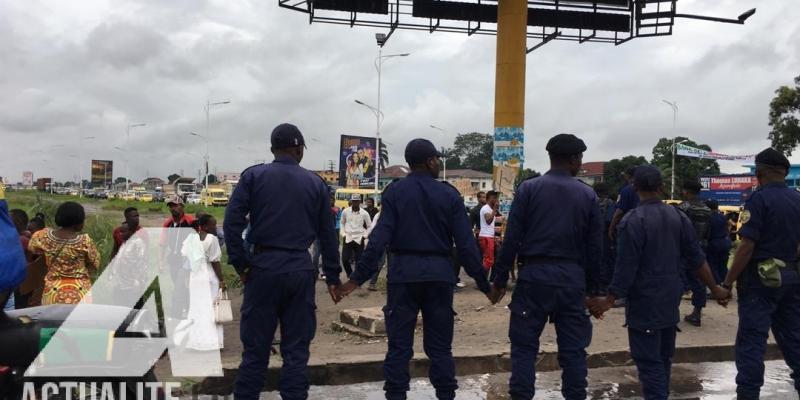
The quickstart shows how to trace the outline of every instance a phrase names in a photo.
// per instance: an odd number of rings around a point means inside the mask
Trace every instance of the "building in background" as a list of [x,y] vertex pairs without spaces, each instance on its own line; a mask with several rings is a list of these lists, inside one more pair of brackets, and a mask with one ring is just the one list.
[[581,168],[577,176],[577,178],[587,184],[592,186],[596,184],[604,181],[604,172],[605,162],[587,162],[582,164]]
[[494,190],[493,177],[491,173],[482,172],[469,169],[454,169],[447,171],[446,179],[448,183],[455,187],[464,199],[466,205],[477,204],[477,193],[482,191],[485,192]]
[[238,182],[240,179],[240,173],[232,172],[220,172],[216,174],[219,183],[220,182]]
[[319,176],[330,186],[338,186],[339,182],[340,175],[339,171],[331,170],[317,170],[313,172]]
[[157,188],[163,188],[166,183],[163,179],[156,177],[151,177],[143,180],[140,184],[149,190],[154,190]]
[[380,173],[379,180],[379,187],[381,191],[390,183],[394,180],[406,177],[410,172],[409,166],[404,165],[394,165],[386,168]]

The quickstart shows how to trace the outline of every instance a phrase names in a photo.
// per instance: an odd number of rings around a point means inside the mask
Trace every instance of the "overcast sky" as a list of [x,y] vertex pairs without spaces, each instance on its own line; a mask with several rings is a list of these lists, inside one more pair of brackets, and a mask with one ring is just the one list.
[[[89,174],[89,159],[113,159],[118,177],[125,172],[124,153],[113,147],[126,148],[125,134],[127,123],[147,123],[131,132],[129,149],[131,177],[135,180],[183,171],[185,175],[196,175],[206,146],[202,139],[189,135],[190,130],[205,134],[205,101],[231,100],[231,104],[212,108],[209,137],[212,171],[238,171],[268,156],[268,132],[284,120],[298,125],[306,136],[309,148],[303,166],[316,170],[337,157],[339,134],[374,135],[375,116],[352,100],[376,103],[377,76],[372,64],[377,51],[373,34],[382,30],[308,23],[306,15],[277,7],[277,0],[148,0],[80,1],[0,0],[0,175],[18,181],[25,170],[62,180]],[[585,160],[606,160],[630,154],[650,156],[659,137],[688,136],[722,153],[753,154],[768,146],[768,105],[777,86],[789,84],[800,72],[800,8],[792,1],[722,0],[716,1],[680,0],[678,12],[733,17],[756,5],[759,11],[744,26],[678,19],[673,37],[637,39],[619,46],[552,41],[527,57],[525,166],[546,171],[546,139],[559,132],[577,133],[588,144]],[[391,164],[401,163],[404,145],[413,137],[429,137],[438,145],[450,146],[456,132],[493,132],[495,38],[398,30],[384,49],[384,54],[411,52],[411,57],[387,60],[383,78],[384,138],[389,145]],[[677,100],[679,108],[677,130],[672,130],[672,111],[661,99]],[[723,163],[723,171],[739,172],[738,164]],[[447,135],[429,128],[431,123],[448,130]]]

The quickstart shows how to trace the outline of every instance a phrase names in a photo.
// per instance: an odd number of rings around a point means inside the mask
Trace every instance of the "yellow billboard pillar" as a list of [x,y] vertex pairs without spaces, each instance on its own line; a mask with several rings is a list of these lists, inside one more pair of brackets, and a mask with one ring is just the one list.
[[504,199],[510,200],[513,193],[513,184],[524,162],[524,128],[525,82],[527,47],[527,27],[528,9],[527,0],[503,0],[498,2],[497,47],[495,99],[494,146],[493,161],[494,165],[493,178],[495,189],[503,194]]

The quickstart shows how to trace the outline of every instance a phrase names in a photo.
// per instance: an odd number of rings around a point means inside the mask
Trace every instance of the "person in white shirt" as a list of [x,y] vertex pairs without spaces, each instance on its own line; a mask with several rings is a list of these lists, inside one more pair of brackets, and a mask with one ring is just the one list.
[[489,191],[486,195],[486,204],[480,209],[479,216],[480,229],[478,235],[479,245],[483,258],[483,266],[487,274],[494,264],[495,246],[495,217],[497,216],[498,198],[497,192],[493,191]]
[[351,207],[342,211],[341,228],[341,234],[344,238],[344,242],[342,250],[342,263],[347,276],[352,275],[353,267],[358,261],[364,248],[364,243],[367,236],[367,231],[372,223],[369,213],[365,210],[360,208],[361,198],[359,194],[353,194],[351,198]]

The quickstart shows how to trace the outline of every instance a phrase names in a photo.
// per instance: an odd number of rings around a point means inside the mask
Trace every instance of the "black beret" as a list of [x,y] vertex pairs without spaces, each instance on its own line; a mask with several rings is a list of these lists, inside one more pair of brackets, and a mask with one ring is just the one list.
[[661,171],[657,168],[651,165],[643,165],[637,167],[634,174],[634,183],[639,189],[647,191],[655,191],[662,183],[662,178]]
[[270,139],[271,147],[278,149],[301,146],[305,146],[305,144],[303,136],[299,129],[294,125],[288,123],[284,123],[279,125],[272,131]]
[[783,154],[776,150],[772,148],[768,148],[757,154],[754,161],[758,164],[762,164],[771,166],[782,167],[788,170],[791,166],[789,161]]
[[419,139],[414,139],[407,144],[405,151],[405,158],[408,164],[412,165],[425,162],[432,157],[442,157],[442,155],[430,141],[426,139],[418,138]]
[[587,148],[584,142],[573,134],[558,134],[550,139],[547,144],[546,149],[550,154],[559,155],[576,155],[584,152]]

